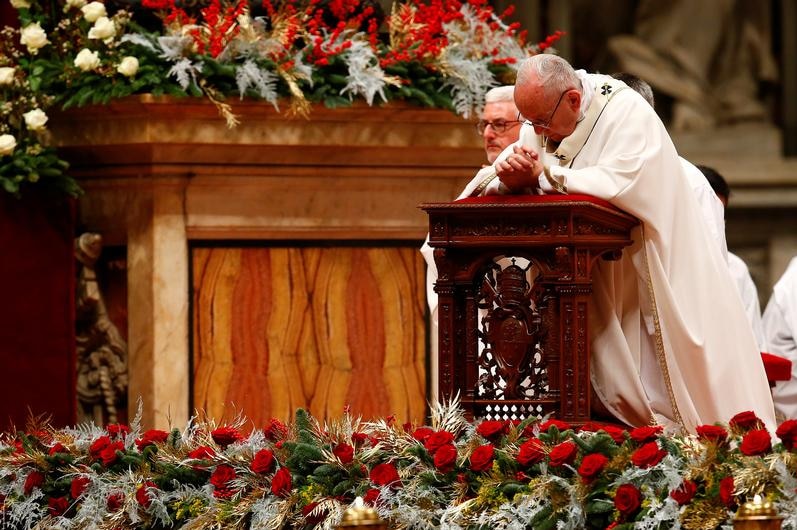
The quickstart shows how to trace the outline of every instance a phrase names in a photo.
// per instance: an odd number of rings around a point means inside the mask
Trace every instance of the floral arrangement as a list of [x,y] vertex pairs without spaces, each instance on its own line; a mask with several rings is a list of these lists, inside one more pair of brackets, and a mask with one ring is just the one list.
[[797,527],[797,420],[788,420],[778,427],[776,441],[752,412],[739,413],[726,426],[710,425],[698,427],[696,436],[668,435],[659,427],[643,427],[627,430],[611,425],[588,424],[576,429],[560,421],[531,418],[519,422],[486,420],[471,424],[456,403],[433,407],[430,426],[399,425],[391,418],[366,423],[346,412],[341,419],[322,424],[300,409],[290,427],[276,419],[244,435],[242,419],[230,425],[192,421],[183,429],[142,431],[137,420],[130,425],[84,426],[59,430],[38,426],[5,436],[0,446],[0,527],[20,529],[145,528],[221,529],[334,528],[347,508],[360,497],[395,528],[522,528],[549,529],[667,528],[712,529],[728,523],[737,507],[757,494],[768,499],[786,516],[784,528]]
[[53,183],[71,195],[80,192],[75,182],[65,175],[66,165],[48,145],[47,109],[53,105],[63,108],[104,102],[138,93],[206,97],[214,102],[230,127],[239,123],[228,97],[257,98],[306,116],[312,103],[322,103],[330,107],[350,104],[359,98],[371,104],[396,100],[449,109],[467,118],[479,109],[485,92],[494,85],[513,82],[517,62],[532,54],[550,50],[561,31],[536,45],[527,44],[517,25],[504,22],[513,9],[497,14],[486,0],[398,0],[386,15],[376,0],[290,0],[234,1],[210,0],[191,10],[175,0],[148,0],[123,2],[131,8],[119,9],[121,2],[76,0],[47,1],[10,0],[18,12],[20,28],[5,27],[0,35],[0,91],[5,102],[0,109],[0,183],[5,191],[17,194],[23,186],[42,181]]

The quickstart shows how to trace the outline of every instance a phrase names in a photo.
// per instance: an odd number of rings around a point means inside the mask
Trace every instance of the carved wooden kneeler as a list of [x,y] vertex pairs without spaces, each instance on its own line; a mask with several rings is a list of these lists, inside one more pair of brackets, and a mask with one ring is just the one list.
[[462,406],[472,418],[521,419],[530,415],[547,414],[576,425],[590,420],[591,383],[590,378],[590,343],[588,329],[588,304],[592,289],[591,270],[598,259],[618,259],[624,246],[631,244],[631,231],[639,221],[602,200],[583,195],[547,195],[539,196],[488,196],[447,203],[428,203],[420,206],[430,217],[429,245],[433,247],[438,273],[435,289],[438,295],[439,393],[442,401],[459,394]]

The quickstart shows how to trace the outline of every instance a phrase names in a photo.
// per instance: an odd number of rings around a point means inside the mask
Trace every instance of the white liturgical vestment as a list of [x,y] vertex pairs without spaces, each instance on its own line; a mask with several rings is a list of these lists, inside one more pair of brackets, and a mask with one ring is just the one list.
[[788,381],[777,382],[773,392],[776,410],[787,418],[797,418],[797,257],[794,257],[785,271],[774,287],[772,295],[765,309],[763,317],[763,325],[767,344],[771,353],[787,358],[792,361],[792,378]]
[[[774,432],[775,423],[773,403],[757,343],[723,254],[703,221],[701,210],[670,137],[652,107],[641,96],[613,77],[578,72],[583,85],[582,116],[574,131],[552,152],[547,152],[543,137],[535,135],[531,126],[523,125],[519,142],[538,150],[554,181],[564,185],[568,193],[588,194],[600,198],[637,217],[642,223],[632,231],[633,242],[618,261],[595,261],[590,316],[593,386],[600,400],[614,415],[630,425],[661,423],[694,432],[697,425],[725,422],[739,412],[753,410]],[[503,188],[496,180],[487,185],[486,193],[501,193]],[[545,192],[554,191],[544,175],[538,177]]]

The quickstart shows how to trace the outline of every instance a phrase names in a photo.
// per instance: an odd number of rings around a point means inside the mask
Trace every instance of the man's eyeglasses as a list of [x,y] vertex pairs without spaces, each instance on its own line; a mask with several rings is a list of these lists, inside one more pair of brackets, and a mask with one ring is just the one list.
[[476,124],[476,128],[479,134],[483,134],[487,126],[491,126],[496,133],[500,134],[513,127],[517,124],[522,123],[522,119],[514,120],[506,120],[500,119],[495,121],[479,120]]
[[571,89],[567,89],[562,92],[553,110],[547,120],[543,121],[531,120],[524,118],[521,113],[518,113],[518,120],[519,120],[533,127],[543,129],[549,129],[551,124],[564,96]]

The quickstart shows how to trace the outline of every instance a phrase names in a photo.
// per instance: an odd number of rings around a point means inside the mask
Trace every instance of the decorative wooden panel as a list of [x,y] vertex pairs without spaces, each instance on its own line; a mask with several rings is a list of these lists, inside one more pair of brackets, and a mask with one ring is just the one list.
[[426,365],[424,265],[416,246],[406,247],[342,247],[194,248],[192,252],[193,288],[193,384],[192,388],[193,406],[219,421],[232,419],[239,411],[259,426],[271,417],[287,419],[301,406],[320,418],[339,416],[347,404],[354,414],[368,418],[395,414],[400,421],[424,419],[426,407]]

